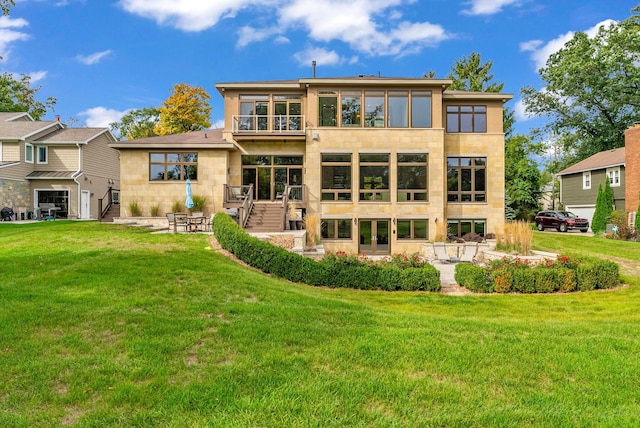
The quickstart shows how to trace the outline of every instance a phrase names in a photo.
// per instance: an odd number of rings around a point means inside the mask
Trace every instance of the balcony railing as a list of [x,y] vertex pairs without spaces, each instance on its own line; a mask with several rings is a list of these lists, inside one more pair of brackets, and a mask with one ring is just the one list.
[[260,133],[283,134],[303,134],[305,130],[304,128],[305,124],[304,115],[233,115],[233,133]]

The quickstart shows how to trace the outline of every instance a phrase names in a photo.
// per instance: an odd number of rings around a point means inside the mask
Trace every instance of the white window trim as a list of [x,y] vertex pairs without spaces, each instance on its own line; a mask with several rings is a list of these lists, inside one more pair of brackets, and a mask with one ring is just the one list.
[[[37,146],[36,157],[36,163],[39,164],[48,164],[48,146]],[[41,162],[40,159],[40,149],[44,149],[45,151],[45,161]]]
[[[606,170],[606,174],[609,179],[611,188],[612,187],[619,187],[620,185],[621,178],[620,177],[620,167],[614,167],[612,168],[607,168]],[[613,178],[617,179],[617,181],[612,180],[612,174],[614,176]]]
[[589,171],[585,171],[587,172],[583,172],[583,177],[582,175],[583,181],[583,190],[586,190],[591,189],[591,172]]
[[[33,144],[27,143],[25,145],[25,162],[28,163],[33,164],[34,162],[34,155],[35,153]],[[28,148],[31,148],[31,159],[29,160],[27,156],[27,152]]]

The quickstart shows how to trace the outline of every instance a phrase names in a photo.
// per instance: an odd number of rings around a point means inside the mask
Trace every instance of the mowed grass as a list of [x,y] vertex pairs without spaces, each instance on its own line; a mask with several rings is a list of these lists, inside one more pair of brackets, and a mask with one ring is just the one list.
[[[625,273],[626,286],[613,291],[549,295],[475,295],[462,297],[420,292],[381,292],[323,289],[279,280],[241,266],[209,249],[208,235],[151,234],[146,230],[89,222],[58,221],[29,224],[0,224],[0,427],[65,426],[262,427],[387,427],[640,426],[640,299],[638,278]],[[640,244],[625,244],[582,236],[534,233],[534,248],[581,251],[640,260]]]

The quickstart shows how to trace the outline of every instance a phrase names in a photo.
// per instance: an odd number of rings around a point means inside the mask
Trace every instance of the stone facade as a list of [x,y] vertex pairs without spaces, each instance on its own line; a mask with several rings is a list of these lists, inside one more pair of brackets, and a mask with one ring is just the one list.
[[640,124],[630,128],[625,131],[625,177],[626,181],[625,194],[625,203],[627,211],[635,212],[639,204],[640,186]]

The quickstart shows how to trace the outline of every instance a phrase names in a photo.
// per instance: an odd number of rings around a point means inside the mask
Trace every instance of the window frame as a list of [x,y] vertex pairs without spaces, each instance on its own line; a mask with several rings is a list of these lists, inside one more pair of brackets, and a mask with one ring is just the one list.
[[[338,241],[353,241],[353,219],[349,218],[322,218],[321,221],[321,236],[323,240]],[[348,225],[348,236],[340,236],[341,231],[340,227],[341,223],[343,225]]]
[[[37,147],[36,152],[36,164],[48,164],[48,146],[35,146]],[[44,153],[44,160],[41,160],[41,154]]]
[[619,187],[621,184],[621,178],[620,167],[619,166],[615,167],[606,168],[606,174],[609,180],[611,188],[612,187]]
[[[149,161],[148,176],[150,182],[184,182],[188,179],[193,181],[197,181],[198,175],[198,152],[182,152],[184,151],[159,152],[149,151]],[[164,165],[162,179],[157,178],[153,178],[152,172],[153,166],[157,166],[160,165]],[[180,173],[180,177],[176,179],[169,179],[169,166],[173,167],[178,166]],[[153,155],[163,155],[164,161],[152,161]],[[195,161],[191,161],[185,160],[185,155],[195,155]],[[179,155],[179,161],[171,161],[168,157],[173,155]],[[191,168],[194,167],[194,173],[185,174],[185,168]]]
[[[454,105],[447,105],[445,109],[446,113],[446,133],[487,133],[487,105],[470,105],[456,104]],[[470,130],[467,130],[464,119],[470,116],[471,121],[470,126]],[[484,117],[483,121],[476,125],[477,118]],[[481,123],[485,126],[483,128],[477,129]],[[470,109],[470,111],[466,111],[463,109]],[[453,109],[457,109],[454,112]],[[453,126],[455,123],[455,129]]]
[[[447,159],[447,203],[488,203],[487,178],[487,157],[479,156],[449,156]],[[462,171],[469,171],[470,181],[470,186],[471,190],[463,190],[464,182],[461,178],[464,175]],[[450,190],[451,180],[450,174],[453,170],[457,171],[457,190]],[[477,173],[483,171],[484,190],[477,190]],[[463,165],[461,161],[466,159],[470,159],[470,165]],[[451,165],[449,161],[453,159],[459,160],[457,165]],[[475,165],[477,160],[483,160],[484,164]],[[451,196],[457,196],[457,199],[451,199]],[[469,196],[468,200],[464,197]]]
[[587,190],[591,189],[591,171],[586,171],[582,173],[582,186],[583,190]]
[[[353,155],[350,153],[321,153],[321,202],[351,202],[353,198]],[[348,180],[344,181],[345,188],[340,188],[336,187],[335,174],[335,167],[348,168],[349,175]],[[325,179],[325,170],[327,174],[330,167],[333,172],[331,180],[333,187],[327,188],[324,187]],[[348,156],[350,161],[329,160],[328,156]],[[331,194],[333,198],[328,198]]]
[[[428,164],[428,153],[397,153],[396,158],[396,196],[397,202],[404,203],[406,202],[411,203],[423,203],[429,201],[429,194],[428,189],[429,185]],[[422,167],[423,165],[425,169],[425,188],[400,188],[401,182],[401,168],[406,167]],[[424,162],[420,161],[401,161],[400,156],[424,156],[425,158]],[[424,193],[424,199],[416,199],[416,195]],[[401,200],[401,194],[406,194],[406,200]]]
[[[476,233],[481,236],[485,236],[487,232],[487,219],[478,218],[468,219],[455,218],[451,218],[446,220],[447,228],[447,235],[454,235],[451,233],[450,225],[456,223],[457,225],[457,232],[455,235],[457,237],[462,237],[467,233],[461,233],[463,229],[462,224],[465,223],[470,223],[470,233]],[[483,224],[483,232],[481,233],[476,232],[476,224]]]
[[[390,159],[390,153],[360,153],[358,161],[359,175],[359,179],[358,188],[359,196],[358,200],[361,202],[390,202],[390,169],[391,164]],[[370,182],[371,188],[365,188],[363,168],[374,167],[386,168],[386,176],[387,182],[381,181],[380,187],[378,187],[377,180],[378,177],[371,177],[376,179],[376,184]],[[363,161],[363,157],[368,157],[366,156],[379,157],[386,156],[386,161],[382,161],[367,160]],[[380,178],[384,179],[384,175]],[[366,198],[368,194],[370,198]]]
[[[35,163],[34,162],[34,148],[33,144],[29,143],[25,143],[25,162],[31,164]],[[28,157],[28,153],[30,153],[30,158]]]
[[[397,241],[427,241],[429,238],[429,223],[428,219],[419,219],[411,218],[413,219],[397,218],[395,222]],[[416,237],[416,222],[424,222],[426,237]],[[401,236],[400,231],[401,227],[401,223],[405,222],[409,222],[409,236],[405,237]]]

